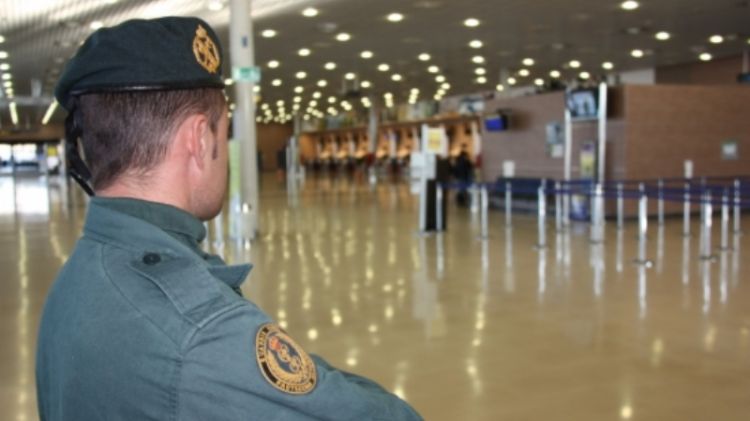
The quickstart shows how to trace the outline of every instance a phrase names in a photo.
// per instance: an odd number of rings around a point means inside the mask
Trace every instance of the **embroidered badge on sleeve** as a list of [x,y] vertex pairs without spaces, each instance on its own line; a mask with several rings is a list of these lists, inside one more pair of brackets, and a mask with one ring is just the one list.
[[256,360],[263,375],[269,383],[281,391],[291,394],[306,394],[313,390],[317,381],[317,374],[315,364],[306,352],[278,326],[274,324],[264,324],[258,331],[256,338]]

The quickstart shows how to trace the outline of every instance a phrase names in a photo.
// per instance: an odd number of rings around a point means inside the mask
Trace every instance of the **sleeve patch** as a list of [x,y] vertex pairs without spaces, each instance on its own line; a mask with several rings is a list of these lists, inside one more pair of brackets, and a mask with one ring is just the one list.
[[256,358],[260,371],[270,384],[283,392],[296,395],[307,394],[313,390],[317,382],[317,374],[316,367],[313,361],[303,349],[277,325],[269,323],[261,326],[256,335]]

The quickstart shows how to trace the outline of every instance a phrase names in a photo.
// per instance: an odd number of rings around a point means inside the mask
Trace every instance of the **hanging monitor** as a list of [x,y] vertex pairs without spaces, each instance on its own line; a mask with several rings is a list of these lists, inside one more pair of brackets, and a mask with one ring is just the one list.
[[599,111],[599,90],[596,88],[580,88],[566,92],[565,100],[567,109],[570,110],[571,118],[580,120],[591,119],[597,119]]
[[507,131],[509,127],[508,122],[508,115],[504,113],[496,113],[484,117],[484,123],[486,131],[491,132]]

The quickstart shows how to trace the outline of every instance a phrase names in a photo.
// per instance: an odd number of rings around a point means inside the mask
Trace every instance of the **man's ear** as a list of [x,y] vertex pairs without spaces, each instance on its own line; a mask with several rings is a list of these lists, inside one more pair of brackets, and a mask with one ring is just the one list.
[[185,119],[178,130],[179,135],[192,163],[202,170],[204,167],[206,158],[211,156],[211,146],[209,137],[209,125],[206,116],[201,114],[192,114]]

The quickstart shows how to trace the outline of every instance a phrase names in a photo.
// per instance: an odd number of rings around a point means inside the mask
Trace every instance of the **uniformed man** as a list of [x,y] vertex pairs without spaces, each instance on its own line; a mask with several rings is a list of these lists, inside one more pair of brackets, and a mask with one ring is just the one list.
[[[41,420],[286,420],[309,419],[366,420],[413,420],[421,418],[408,404],[370,380],[335,369],[315,355],[309,355],[262,310],[239,295],[239,287],[248,274],[250,265],[227,266],[219,257],[206,254],[198,247],[205,234],[201,221],[215,217],[223,204],[227,173],[227,108],[223,91],[221,47],[214,31],[201,19],[172,17],[152,20],[134,20],[94,32],[66,66],[54,94],[69,113],[66,125],[71,173],[92,195],[82,237],[49,293],[40,327],[37,356],[38,402]],[[86,159],[80,158],[77,146],[79,139]]]

